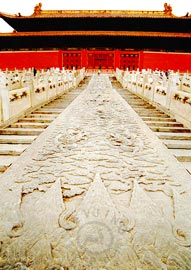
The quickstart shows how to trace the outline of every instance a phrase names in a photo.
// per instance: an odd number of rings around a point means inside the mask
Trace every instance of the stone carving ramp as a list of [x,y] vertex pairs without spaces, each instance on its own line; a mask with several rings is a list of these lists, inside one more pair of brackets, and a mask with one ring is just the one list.
[[74,101],[36,140],[2,176],[0,195],[0,238],[1,242],[0,257],[0,269],[29,269],[46,270],[55,269],[62,270],[91,269],[112,270],[116,269],[135,270],[158,270],[164,269],[168,270],[191,269],[191,195],[191,177],[178,161],[170,154],[166,148],[118,93],[112,88],[108,75],[94,75],[86,90],[79,95]]
[[177,158],[188,171],[191,175],[191,129],[186,127],[181,123],[176,121],[176,119],[169,115],[163,112],[159,105],[155,104],[152,104],[126,89],[123,89],[117,81],[113,77],[111,81],[113,86],[127,102],[137,113],[141,118],[150,128],[163,142],[167,147],[172,154]]
[[37,137],[54,119],[58,117],[58,116],[83,90],[89,79],[87,76],[83,81],[81,81],[77,88],[71,89],[67,92],[60,96],[57,96],[56,99],[52,100],[48,103],[27,114],[26,116],[21,118],[16,122],[2,128],[0,128],[0,174],[7,170],[11,165],[17,158]]

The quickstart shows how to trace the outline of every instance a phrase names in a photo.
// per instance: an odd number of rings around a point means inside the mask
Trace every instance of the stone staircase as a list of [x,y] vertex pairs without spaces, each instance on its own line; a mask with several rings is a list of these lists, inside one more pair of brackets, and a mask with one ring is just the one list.
[[149,127],[158,137],[158,138],[162,140],[169,150],[183,165],[188,171],[191,175],[191,130],[185,127],[175,119],[165,113],[152,105],[146,101],[127,90],[119,86],[119,83],[113,83],[114,87],[119,93],[128,103],[136,112]]
[[77,88],[72,90],[52,101],[44,106],[39,108],[20,119],[16,122],[8,126],[0,128],[0,174],[2,174],[12,163],[16,161],[20,154],[40,135],[61,112],[79,95],[86,86],[89,79],[88,77],[84,77],[86,78],[81,82]]
[[[61,96],[42,107],[41,107],[21,118],[16,122],[8,126],[0,128],[0,174],[2,174],[18,157],[49,125],[81,92],[86,86],[89,79],[86,77],[82,83],[80,83],[79,87]],[[146,101],[125,89],[122,88],[119,83],[113,82],[113,86],[119,93],[137,113],[149,127],[163,142],[168,148],[171,153],[184,165],[187,170],[191,173],[191,130],[185,127],[175,119],[166,114]]]

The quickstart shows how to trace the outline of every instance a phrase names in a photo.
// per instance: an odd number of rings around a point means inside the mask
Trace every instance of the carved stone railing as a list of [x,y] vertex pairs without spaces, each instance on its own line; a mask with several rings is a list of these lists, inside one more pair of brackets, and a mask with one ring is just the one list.
[[27,110],[31,110],[53,99],[57,96],[67,92],[73,88],[76,88],[85,75],[85,69],[69,71],[67,70],[63,70],[61,71],[53,68],[47,71],[42,70],[37,72],[36,76],[33,75],[32,69],[27,70],[10,72],[8,71],[0,73],[0,122],[3,123],[9,120],[14,117],[18,117],[24,114]]
[[181,90],[185,92],[191,93],[191,78],[188,76],[186,76],[182,78],[181,85]]
[[117,69],[115,74],[118,81],[122,84],[123,88],[127,89],[149,101],[150,103],[159,104],[166,110],[179,120],[188,126],[191,126],[191,77],[187,74],[181,75],[172,71],[171,72],[168,79],[163,72],[154,71],[150,70],[136,71],[129,72],[128,70],[124,72],[118,69]]

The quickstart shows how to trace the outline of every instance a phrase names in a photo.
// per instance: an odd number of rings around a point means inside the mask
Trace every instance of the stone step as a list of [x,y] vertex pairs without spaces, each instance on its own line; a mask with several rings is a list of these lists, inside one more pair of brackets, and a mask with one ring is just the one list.
[[58,112],[62,112],[62,106],[61,108],[57,108],[54,106],[55,102],[54,102],[51,103],[46,105],[45,106],[38,109],[35,111],[49,111],[47,112],[51,111],[52,113],[52,111],[55,112],[53,111]]
[[46,118],[40,118],[42,117],[37,118],[31,117],[33,118],[22,118],[17,121],[20,122],[25,122],[29,123],[27,122],[40,123],[51,123],[55,118],[50,119]]
[[154,132],[158,137],[159,139],[172,140],[191,140],[191,133],[183,133],[179,132],[181,133],[165,132]]
[[141,117],[143,121],[147,122],[149,121],[153,122],[151,121],[156,121],[165,122],[163,121],[168,122],[176,122],[176,119],[173,119],[166,115],[161,117],[156,116],[158,117],[154,116],[149,116]]
[[131,94],[130,95],[128,91],[124,92],[120,91],[121,94],[126,96],[126,98],[133,100],[137,100],[145,102],[143,101],[145,100],[143,100],[138,96],[133,93]]
[[127,94],[126,95],[131,97],[132,95],[132,97],[135,96],[136,98],[140,98],[133,93],[131,91],[130,93],[128,89],[118,88],[118,89],[120,92],[121,93]]
[[38,136],[30,136],[14,135],[0,135],[0,143],[3,144],[29,144],[33,142],[37,137]]
[[134,106],[138,106],[142,107],[147,106],[147,103],[139,101],[140,102],[134,102],[129,100],[125,98],[124,98],[127,102],[129,105]]
[[145,121],[146,124],[150,127],[150,126],[153,127],[155,126],[160,127],[183,127],[183,124],[175,122],[161,121],[155,121],[157,122],[153,121]]
[[60,103],[58,102],[62,103],[66,101],[73,100],[76,96],[77,98],[78,94],[74,94],[70,93],[71,94],[68,93],[67,95],[60,98],[56,100],[55,99],[55,103]]
[[121,96],[129,102],[137,104],[141,103],[142,104],[148,104],[146,101],[142,100],[139,98],[133,97],[135,96],[131,97],[125,94],[121,94]]
[[140,101],[140,100],[144,102],[144,100],[141,100],[140,97],[139,97],[135,95],[134,94],[130,95],[126,92],[121,92],[120,90],[120,93],[121,95],[126,97],[127,98],[131,100],[136,100]]
[[56,99],[54,103],[64,102],[70,98],[69,95],[68,93],[68,95],[62,98],[60,98]]
[[18,122],[11,125],[12,128],[44,128],[48,127],[48,124],[46,123],[30,122]]
[[152,110],[152,109],[156,110],[156,108],[152,106],[146,105],[142,106],[144,107],[140,106],[135,106],[137,105],[133,106],[132,106],[134,110],[140,109],[141,111],[141,109],[144,110],[144,109],[149,110],[147,109]]
[[58,106],[60,109],[64,110],[66,106],[66,104],[70,104],[71,102],[71,100],[68,101],[64,100],[66,101],[54,103],[54,106]]
[[187,140],[186,141],[182,140],[163,140],[163,143],[170,149],[191,149],[191,141]]
[[[63,101],[75,98],[78,94],[77,94],[73,92],[69,92],[65,95],[62,95],[61,97],[56,100],[57,101]],[[80,91],[79,95],[81,93]]]
[[127,91],[125,92],[120,91],[120,93],[130,100],[131,100],[135,101],[133,100],[138,101],[136,100],[140,101],[144,101],[139,98],[141,97],[139,97],[134,94],[129,94]]
[[141,107],[137,108],[133,107],[134,110],[139,113],[145,112],[152,113],[160,113],[161,115],[161,112],[155,108],[149,108]]
[[191,162],[187,161],[189,162],[181,162],[181,163],[190,174],[191,174]]
[[56,110],[47,109],[45,110],[36,110],[31,114],[51,114],[49,115],[55,114],[59,114],[64,110],[58,110],[60,111]]
[[134,97],[132,98],[128,97],[124,95],[124,97],[128,103],[134,104],[137,105],[141,104],[141,105],[146,106],[149,104],[145,101],[140,99],[141,98],[135,99]]
[[76,96],[68,96],[62,99],[56,100],[54,104],[58,104],[56,105],[61,104],[65,104],[63,103],[68,102],[74,99],[75,99]]
[[155,110],[152,111],[147,109],[137,110],[132,107],[135,112],[140,116],[151,116],[149,115],[156,116],[161,116],[164,114],[160,112],[159,111]]
[[56,111],[60,112],[61,111],[62,113],[63,109],[63,106],[57,106],[54,101],[53,104],[49,104],[45,106],[42,108],[38,109],[38,111],[42,110],[42,111],[46,110],[50,111],[48,110],[53,111],[54,111],[58,112]]
[[7,128],[5,129],[0,129],[0,134],[5,135],[40,135],[44,130],[45,129],[37,128],[33,128],[35,129],[29,128]]
[[44,108],[48,109],[47,108],[51,110],[51,109],[55,110],[53,109],[57,110],[60,110],[62,112],[65,107],[66,106],[55,106],[55,104],[51,104],[53,105],[48,105]]
[[165,114],[161,112],[150,112],[144,111],[142,112],[138,113],[140,112],[136,113],[141,117],[152,116],[152,117],[156,116],[157,117],[162,117],[167,118],[169,117]]
[[0,156],[0,172],[3,172],[9,168],[11,164],[17,160],[19,158],[16,156]]
[[59,116],[56,114],[57,115],[53,114],[37,114],[33,113],[28,115],[24,117],[27,118],[46,118],[52,120],[53,120]]
[[169,149],[169,151],[179,160],[177,161],[184,162],[191,162],[191,150],[189,149]]
[[176,132],[174,133],[178,132],[179,134],[179,132],[183,133],[187,133],[191,132],[191,130],[187,128],[181,127],[165,127],[149,126],[150,129],[155,132]]
[[30,117],[34,117],[32,116],[37,117],[43,117],[47,118],[45,117],[49,118],[49,117],[53,118],[54,116],[54,118],[58,117],[58,114],[53,113],[49,114],[51,113],[42,113],[34,111],[34,112],[30,114]]
[[14,156],[19,155],[30,145],[28,144],[2,144],[0,147],[0,155],[12,155]]

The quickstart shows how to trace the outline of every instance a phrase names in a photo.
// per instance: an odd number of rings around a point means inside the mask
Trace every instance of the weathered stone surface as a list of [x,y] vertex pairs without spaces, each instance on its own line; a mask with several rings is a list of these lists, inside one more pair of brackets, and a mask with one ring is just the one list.
[[17,162],[2,176],[0,194],[0,244],[0,269],[31,269],[43,270],[64,269],[75,270],[89,269],[110,270],[118,269],[129,270],[157,270],[191,269],[191,177],[148,128],[130,107],[112,88],[107,75],[94,75],[87,88],[47,129],[22,155]]

